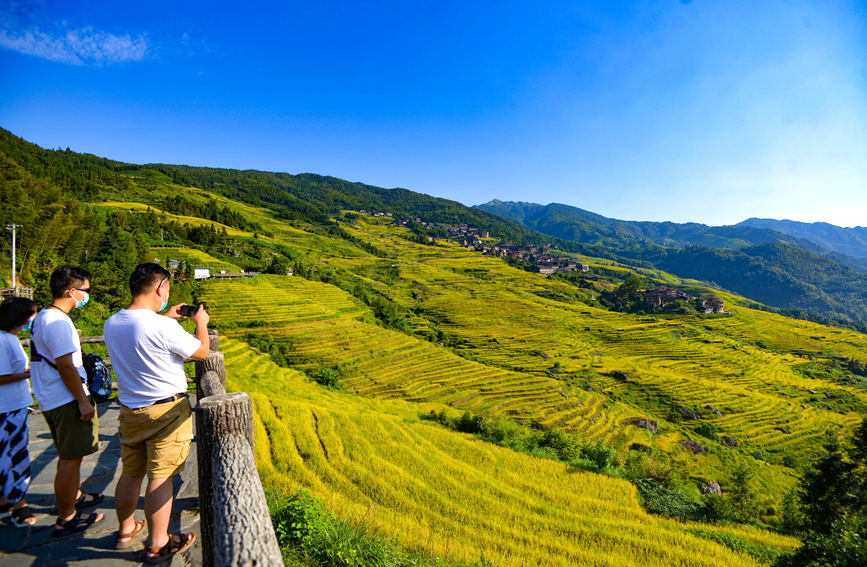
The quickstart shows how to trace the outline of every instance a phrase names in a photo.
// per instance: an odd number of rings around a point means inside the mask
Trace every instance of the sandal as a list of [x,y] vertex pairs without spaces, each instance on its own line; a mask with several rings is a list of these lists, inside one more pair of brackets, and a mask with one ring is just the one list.
[[27,504],[13,509],[11,513],[12,523],[15,527],[21,528],[33,526],[36,522],[37,518],[36,517],[29,508]]
[[145,550],[144,562],[151,564],[160,562],[190,548],[195,541],[196,537],[194,533],[184,533],[170,534],[168,542],[161,548],[150,547],[146,545]]
[[[135,537],[142,532],[146,524],[146,520],[136,520],[134,523],[134,528],[132,532],[128,533],[121,533],[119,530],[116,534],[116,542],[115,549],[124,549],[133,545]],[[120,541],[125,540],[127,541]]]
[[105,495],[98,493],[86,493],[80,490],[81,494],[77,499],[74,506],[78,509],[94,506],[98,504],[103,501]]
[[74,515],[70,520],[65,520],[58,518],[50,537],[60,537],[72,533],[80,532],[85,530],[92,525],[102,520],[105,516],[94,512],[89,514],[86,518],[82,516],[80,511],[76,510]]

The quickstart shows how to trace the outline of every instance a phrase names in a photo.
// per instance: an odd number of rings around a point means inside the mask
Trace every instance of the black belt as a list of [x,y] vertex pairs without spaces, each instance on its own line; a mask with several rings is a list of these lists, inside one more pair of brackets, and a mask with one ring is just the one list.
[[150,407],[150,406],[173,402],[187,397],[185,393],[179,393],[163,399],[158,400],[147,406],[142,407]]

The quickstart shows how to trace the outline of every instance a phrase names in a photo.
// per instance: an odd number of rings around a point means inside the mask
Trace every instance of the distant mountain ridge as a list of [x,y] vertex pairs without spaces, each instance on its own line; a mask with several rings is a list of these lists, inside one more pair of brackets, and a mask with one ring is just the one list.
[[748,226],[758,228],[771,229],[798,238],[808,240],[826,249],[856,258],[867,258],[867,227],[860,226],[851,228],[841,227],[824,222],[806,223],[797,221],[753,218],[749,218],[735,226]]
[[777,243],[796,247],[813,254],[829,257],[845,265],[863,271],[867,271],[867,228],[860,227],[849,229],[823,223],[813,224],[752,218],[735,225],[723,226],[711,226],[695,222],[685,223],[642,221],[628,221],[610,218],[579,208],[558,203],[543,205],[537,203],[500,201],[496,199],[473,208],[494,213],[519,223],[530,229],[564,239],[587,244],[609,246],[640,245],[650,243],[666,246],[706,246],[710,248],[735,250],[758,245]]

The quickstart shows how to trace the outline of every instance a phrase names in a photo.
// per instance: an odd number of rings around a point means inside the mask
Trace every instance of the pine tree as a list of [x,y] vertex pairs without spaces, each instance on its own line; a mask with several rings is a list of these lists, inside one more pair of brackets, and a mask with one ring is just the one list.
[[731,483],[731,487],[729,491],[729,497],[735,512],[739,520],[745,522],[752,520],[755,516],[755,505],[756,497],[755,492],[751,484],[754,474],[752,470],[748,468],[744,462],[739,462],[732,474]]
[[853,503],[854,475],[854,465],[845,459],[837,434],[830,430],[826,433],[823,448],[825,453],[818,460],[812,469],[805,472],[801,496],[801,500],[807,517],[807,528],[820,533],[828,533],[834,521],[844,516],[848,507]]

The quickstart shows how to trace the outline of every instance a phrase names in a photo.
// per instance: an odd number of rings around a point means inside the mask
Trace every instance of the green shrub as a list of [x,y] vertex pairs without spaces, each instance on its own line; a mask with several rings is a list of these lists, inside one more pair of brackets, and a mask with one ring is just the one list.
[[639,479],[633,481],[640,493],[644,507],[649,512],[688,520],[699,521],[704,518],[704,510],[701,504],[677,491],[665,488],[656,481],[649,479]]
[[709,439],[716,441],[718,437],[718,428],[713,423],[709,422],[705,422],[698,425],[694,430],[697,434]]
[[609,468],[612,462],[614,453],[610,447],[600,442],[592,444],[588,444],[581,446],[580,451],[581,458],[585,459],[591,463],[594,471],[602,472]]
[[803,540],[803,545],[793,554],[780,557],[775,564],[776,567],[862,567],[867,564],[867,517],[863,514],[856,513],[833,522],[828,534],[810,532]]
[[706,520],[710,522],[734,521],[736,515],[731,503],[729,500],[721,495],[711,493],[705,495],[703,498],[704,512]]
[[339,372],[334,368],[323,368],[315,372],[311,377],[315,382],[326,387],[337,389],[342,389]]

